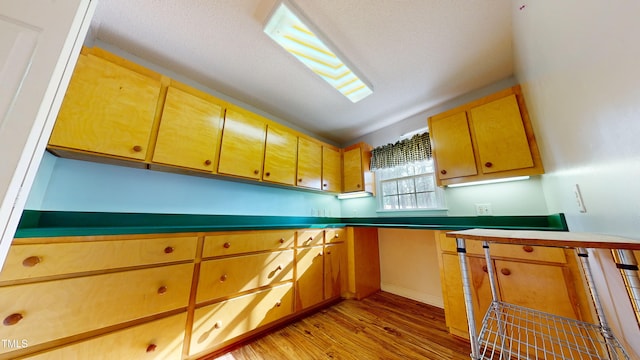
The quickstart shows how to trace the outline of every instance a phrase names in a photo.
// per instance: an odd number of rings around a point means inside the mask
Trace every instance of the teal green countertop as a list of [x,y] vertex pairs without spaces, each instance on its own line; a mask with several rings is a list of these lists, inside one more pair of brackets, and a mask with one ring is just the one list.
[[15,238],[42,237],[137,234],[222,231],[237,230],[259,230],[289,228],[325,228],[351,226],[366,227],[381,227],[444,230],[461,230],[475,228],[568,231],[564,214],[559,214],[532,216],[510,216],[452,217],[444,216],[422,217],[398,217],[342,218],[320,217],[210,215],[168,214],[83,212],[46,211],[24,210]]

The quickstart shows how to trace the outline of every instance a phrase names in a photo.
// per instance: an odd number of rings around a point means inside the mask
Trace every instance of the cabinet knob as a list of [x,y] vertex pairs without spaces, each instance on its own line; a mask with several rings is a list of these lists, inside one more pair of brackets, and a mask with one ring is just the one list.
[[33,267],[40,263],[41,261],[40,257],[36,256],[31,256],[26,258],[25,258],[22,263],[24,267]]
[[328,185],[329,184],[325,183],[324,182],[323,187],[328,187]]
[[327,251],[326,253],[327,255],[331,255],[331,251]]
[[208,160],[205,160],[204,164],[207,166],[211,165],[212,161],[211,163],[211,160],[207,159]]
[[146,352],[148,353],[153,352],[157,349],[157,345],[155,344],[151,344],[146,348]]
[[444,169],[443,169],[439,172],[443,175],[447,174],[447,171]]
[[271,176],[270,175],[270,172],[266,172],[265,175],[267,177]]
[[220,282],[225,282],[227,280],[228,276],[227,274],[223,274],[220,278]]
[[282,304],[281,300],[278,300],[275,305],[276,307],[280,307]]
[[303,180],[304,179],[300,178],[299,177],[298,182],[302,182]]
[[490,162],[486,162],[485,165],[485,167],[490,168],[494,165]]
[[173,248],[175,247],[168,246],[164,249],[164,252],[165,254],[169,254],[173,253],[175,249]]
[[278,265],[275,270],[278,271],[282,270],[283,269],[282,265]]
[[220,329],[222,327],[222,323],[221,321],[217,321],[213,326],[214,329]]
[[334,238],[337,238],[335,239],[339,238],[339,234],[337,233],[335,233]]
[[531,246],[530,246],[527,245],[522,247],[525,252],[530,253],[534,251],[534,248]]
[[361,184],[357,184],[356,186],[357,188],[361,188]]
[[21,320],[23,319],[23,315],[19,313],[15,313],[8,316],[4,319],[3,324],[6,326],[11,326],[16,324]]
[[230,248],[231,245],[230,242],[225,242],[223,245],[224,248]]
[[259,170],[254,170],[254,174],[257,175],[259,174]]
[[511,272],[508,268],[502,268],[501,271],[502,274],[506,276],[508,276],[512,273]]
[[142,147],[138,145],[136,145],[133,147],[133,151],[136,152],[140,152],[142,151]]
[[280,238],[279,241],[279,243],[283,244],[285,241],[285,239],[284,238]]
[[167,291],[168,290],[166,286],[160,286],[157,291],[158,294],[161,295],[165,294]]
[[488,269],[487,265],[483,265],[482,267],[482,271],[486,273],[488,272]]

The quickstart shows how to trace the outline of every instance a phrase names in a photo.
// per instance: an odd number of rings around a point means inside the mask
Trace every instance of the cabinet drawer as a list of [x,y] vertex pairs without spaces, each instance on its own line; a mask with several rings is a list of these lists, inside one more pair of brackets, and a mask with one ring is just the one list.
[[116,359],[181,359],[186,321],[186,313],[161,319],[102,336],[27,358],[34,360],[52,360],[85,359],[105,360]]
[[490,244],[490,252],[492,257],[501,257],[526,260],[560,263],[566,263],[566,258],[562,248],[557,248],[537,246],[518,245],[510,244]]
[[338,228],[334,229],[326,229],[325,232],[325,239],[326,243],[331,243],[342,242],[346,241],[346,230],[343,228]]
[[300,230],[296,232],[297,244],[298,247],[307,246],[322,245],[324,240],[324,230],[309,229],[307,230]]
[[205,236],[203,254],[203,258],[210,257],[260,251],[282,249],[293,247],[294,230],[269,230],[267,231],[241,232],[239,233],[224,233]]
[[201,262],[200,274],[196,299],[198,303],[204,301],[232,295],[239,292],[250,290],[255,288],[293,279],[293,250],[284,250],[286,251],[241,256],[230,258],[211,260]]
[[23,279],[115,268],[189,260],[194,259],[196,248],[197,237],[169,237],[165,238],[80,242],[37,244],[16,244],[11,246],[5,265],[0,274],[0,281]]
[[192,355],[214,347],[225,341],[241,335],[258,327],[279,319],[292,313],[293,286],[289,283],[242,296],[201,308],[195,310],[189,353]]
[[[15,322],[9,326],[0,326],[0,339],[27,339],[30,346],[101,328],[187,306],[193,270],[193,263],[170,266],[36,283],[11,286],[0,287],[0,318],[7,322]],[[0,347],[0,353],[11,349]]]

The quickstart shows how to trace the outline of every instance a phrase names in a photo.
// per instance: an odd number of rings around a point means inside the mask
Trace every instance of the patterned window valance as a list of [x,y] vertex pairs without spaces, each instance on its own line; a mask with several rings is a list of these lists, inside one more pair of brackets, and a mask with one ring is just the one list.
[[415,135],[413,137],[399,141],[394,144],[389,144],[372,149],[371,168],[373,170],[393,167],[419,161],[431,159],[431,146],[428,132]]

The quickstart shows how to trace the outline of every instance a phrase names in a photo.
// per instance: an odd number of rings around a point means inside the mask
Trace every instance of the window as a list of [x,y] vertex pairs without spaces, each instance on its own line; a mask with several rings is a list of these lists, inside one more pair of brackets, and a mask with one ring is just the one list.
[[377,186],[378,200],[378,211],[403,210],[428,210],[445,209],[443,190],[436,186],[435,182],[433,160],[423,160],[420,161],[394,167],[375,170]]

